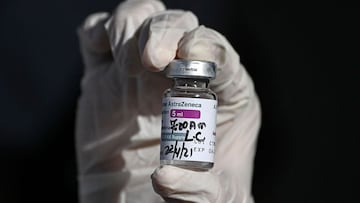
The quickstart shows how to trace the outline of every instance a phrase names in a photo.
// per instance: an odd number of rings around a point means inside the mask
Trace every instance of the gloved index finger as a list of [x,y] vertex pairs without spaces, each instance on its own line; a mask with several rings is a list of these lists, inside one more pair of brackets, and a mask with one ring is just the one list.
[[167,64],[176,57],[179,42],[186,32],[190,31],[198,26],[198,20],[196,16],[192,13],[188,11],[178,10],[166,10],[168,11],[161,12],[154,16],[146,20],[140,29],[139,38],[138,44],[140,53],[140,57],[144,66],[150,70],[155,71],[160,71],[164,69]]

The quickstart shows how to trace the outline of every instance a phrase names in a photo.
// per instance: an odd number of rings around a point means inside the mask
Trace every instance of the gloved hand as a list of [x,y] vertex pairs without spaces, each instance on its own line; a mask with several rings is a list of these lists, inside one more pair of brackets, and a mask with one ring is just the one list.
[[[251,184],[253,161],[257,135],[260,123],[260,111],[259,104],[252,81],[241,64],[238,55],[225,38],[214,30],[199,25],[196,16],[190,12],[178,10],[166,10],[161,2],[154,0],[129,0],[120,4],[111,17],[108,13],[97,13],[88,17],[78,31],[85,68],[85,73],[81,82],[82,94],[78,104],[76,131],[76,144],[81,202],[87,203],[96,202],[163,202],[162,198],[170,202],[239,202],[248,203],[253,202],[251,195]],[[218,66],[217,78],[211,83],[211,89],[217,93],[218,99],[217,138],[214,168],[207,172],[197,172],[170,166],[159,167],[162,92],[172,84],[161,71],[174,57],[181,58],[214,61]]]

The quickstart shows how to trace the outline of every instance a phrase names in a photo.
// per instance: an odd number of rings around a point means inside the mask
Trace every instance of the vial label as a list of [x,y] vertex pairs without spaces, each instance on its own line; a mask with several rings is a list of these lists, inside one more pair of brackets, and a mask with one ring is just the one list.
[[213,162],[215,150],[216,124],[217,101],[209,99],[190,98],[178,97],[163,97],[161,141],[160,160],[182,160],[186,161]]

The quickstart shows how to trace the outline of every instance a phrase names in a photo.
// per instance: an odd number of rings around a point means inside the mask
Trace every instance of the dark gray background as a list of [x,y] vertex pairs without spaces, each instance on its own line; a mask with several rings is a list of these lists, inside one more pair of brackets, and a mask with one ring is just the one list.
[[[358,116],[359,70],[359,9],[350,4],[331,2],[296,2],[276,5],[267,1],[253,0],[225,1],[193,0],[172,1],[164,1],[171,8],[179,8],[191,10],[198,15],[200,23],[217,30],[225,35],[241,55],[241,59],[252,76],[262,103],[263,119],[256,159],[253,192],[258,203],[360,202],[359,192],[359,121]],[[4,0],[0,4],[0,132],[0,202],[8,203],[19,202],[77,202],[76,162],[74,151],[74,119],[80,79],[83,69],[75,29],[88,14],[97,11],[110,11],[120,2],[115,0],[102,1],[98,0],[86,1]]]

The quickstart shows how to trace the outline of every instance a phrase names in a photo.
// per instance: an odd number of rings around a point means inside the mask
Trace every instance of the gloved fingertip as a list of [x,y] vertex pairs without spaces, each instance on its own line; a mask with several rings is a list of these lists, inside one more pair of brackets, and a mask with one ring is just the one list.
[[143,65],[148,69],[152,71],[160,71],[164,69],[176,56],[179,40],[183,37],[184,33],[189,31],[193,29],[198,26],[198,19],[192,12],[180,10],[166,10],[168,11],[160,12],[151,18],[149,18],[143,23],[139,33],[139,50],[141,54],[142,58]]
[[165,67],[175,58],[176,54],[176,53],[169,50],[168,49],[159,47],[160,48],[154,49],[152,49],[151,54],[149,50],[148,52],[147,50],[143,52],[142,61],[143,59],[143,64],[148,70],[156,72],[164,70]]
[[170,184],[174,182],[176,180],[184,176],[185,174],[183,170],[186,170],[180,168],[168,165],[165,165],[158,167],[151,176],[152,180],[163,185]]
[[177,56],[180,58],[184,58],[196,60],[200,60],[211,61],[215,62],[218,66],[222,66],[226,60],[226,53],[227,49],[226,47],[227,43],[224,41],[222,36],[214,30],[213,30],[202,25],[185,34],[179,43],[178,47],[179,45]]

